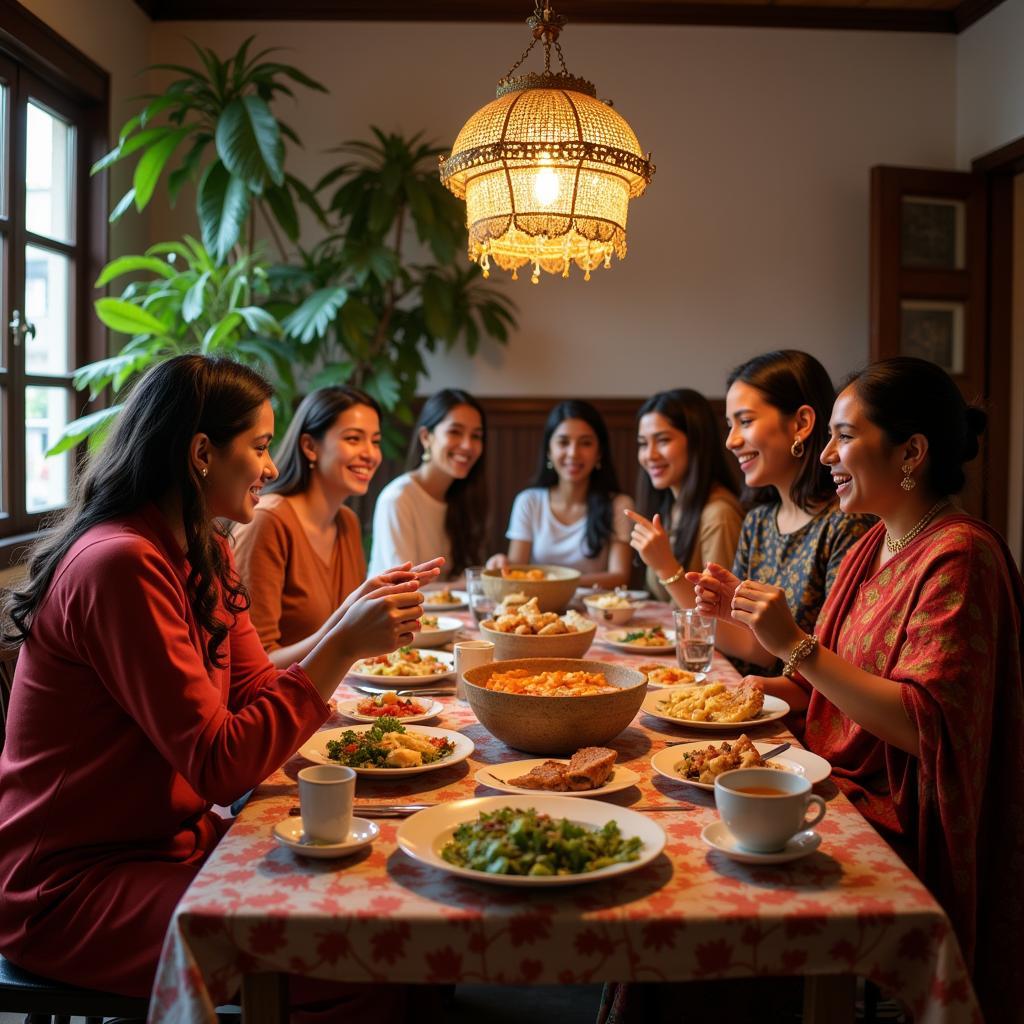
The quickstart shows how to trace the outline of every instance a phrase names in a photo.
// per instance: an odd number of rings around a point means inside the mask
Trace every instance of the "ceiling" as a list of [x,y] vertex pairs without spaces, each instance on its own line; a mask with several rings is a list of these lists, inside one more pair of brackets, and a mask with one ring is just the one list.
[[[556,0],[556,10],[575,24],[670,24],[839,29],[958,33],[995,8],[1002,0],[703,0],[700,4],[675,0]],[[153,20],[315,20],[509,22],[523,21],[532,10],[532,0],[375,0],[292,0],[285,6],[278,0],[135,0]]]

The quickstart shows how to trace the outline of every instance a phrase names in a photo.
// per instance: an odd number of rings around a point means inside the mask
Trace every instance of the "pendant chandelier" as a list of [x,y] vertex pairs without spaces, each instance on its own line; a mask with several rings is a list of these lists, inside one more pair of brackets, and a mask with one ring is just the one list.
[[[476,112],[459,132],[450,155],[440,161],[440,179],[455,196],[466,199],[470,261],[478,262],[487,278],[492,261],[516,279],[518,268],[532,264],[532,283],[539,282],[541,271],[568,277],[572,262],[584,271],[586,281],[598,266],[610,267],[613,254],[622,259],[626,254],[626,229],[628,201],[643,194],[655,170],[627,122],[607,104],[596,99],[595,85],[568,72],[557,38],[567,19],[555,14],[547,0],[537,0],[534,14],[526,20],[534,35],[526,51],[498,83],[497,98]],[[513,76],[539,40],[544,44],[544,71]],[[551,46],[557,53],[561,71],[551,72]]]

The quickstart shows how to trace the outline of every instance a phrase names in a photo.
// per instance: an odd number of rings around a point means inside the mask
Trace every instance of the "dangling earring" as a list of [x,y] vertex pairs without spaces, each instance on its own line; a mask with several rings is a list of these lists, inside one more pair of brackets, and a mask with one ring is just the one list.
[[791,446],[791,454],[793,457],[798,459],[803,457],[805,449],[803,440],[798,436]]
[[431,457],[429,449],[424,449],[421,458],[421,462],[425,464],[431,462]]
[[200,472],[201,472],[201,476],[205,479],[206,478],[208,473],[208,469],[205,467],[203,467]]
[[316,464],[313,460],[308,462],[308,467],[310,471],[314,471],[315,469]]
[[552,460],[549,458],[547,458],[545,464],[546,469],[551,470],[554,468],[553,465]]
[[904,490],[909,492],[915,488],[917,482],[912,478],[913,467],[908,463],[904,463],[901,468],[904,475],[900,485]]

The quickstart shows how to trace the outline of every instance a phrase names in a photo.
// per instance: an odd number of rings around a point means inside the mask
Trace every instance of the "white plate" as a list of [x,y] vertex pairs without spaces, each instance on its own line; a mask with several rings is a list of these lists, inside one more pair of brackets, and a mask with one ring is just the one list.
[[373,842],[379,834],[379,825],[369,820],[357,817],[353,817],[349,835],[346,840],[340,843],[327,843],[308,840],[303,833],[301,819],[291,815],[274,825],[272,834],[278,843],[302,856],[319,859],[328,859],[348,856]]
[[[372,697],[366,696],[356,699],[348,699],[337,702],[337,712],[355,721],[371,723],[377,721],[379,716],[363,715],[356,710],[356,706],[366,700],[372,700]],[[436,717],[443,711],[444,707],[440,702],[431,698],[402,698],[415,700],[426,708],[425,712],[421,714],[402,717],[398,720],[404,724],[408,723],[425,721]]]
[[648,694],[641,706],[642,711],[660,720],[676,726],[701,730],[741,730],[754,727],[782,718],[790,709],[788,704],[782,699],[766,694],[762,710],[756,719],[733,722],[692,721],[688,719],[677,718],[664,714],[659,707],[673,692],[691,690],[691,685],[672,687],[665,687]]
[[[639,604],[646,603],[651,597],[650,593],[645,590],[625,590],[623,591],[615,591],[626,597],[631,601]],[[607,592],[607,588],[581,587],[576,590],[573,600],[577,600],[582,602],[585,598],[592,597],[599,593]]]
[[[440,647],[453,641],[460,630],[464,628],[464,623],[459,619],[451,617],[438,616],[438,627],[433,629],[422,628],[415,634],[417,647],[422,648],[433,648]],[[429,615],[435,614],[432,610],[424,607],[424,614]]]
[[424,610],[428,613],[435,613],[445,611],[450,611],[464,609],[468,607],[468,597],[466,591],[462,590],[451,590],[452,596],[456,599],[452,603],[435,603],[427,600],[434,591],[428,588],[424,590],[424,594],[425,598],[423,606]]
[[[787,751],[772,758],[772,763],[782,766],[786,770],[805,777],[813,784],[820,782],[827,778],[831,772],[831,765],[823,758],[808,751],[791,747]],[[675,767],[685,752],[704,749],[710,744],[706,741],[695,741],[675,744],[660,750],[651,760],[651,765],[657,773],[669,779],[710,791],[714,790],[714,785],[689,779],[676,772]],[[776,742],[755,741],[753,746],[762,754],[780,744]]]
[[[515,887],[546,887],[584,884],[625,874],[647,865],[661,853],[666,841],[665,833],[659,824],[638,812],[599,801],[576,800],[560,795],[534,795],[528,796],[503,796],[467,799],[444,804],[416,813],[404,821],[397,831],[398,846],[409,856],[427,865],[458,876],[480,882]],[[581,825],[599,829],[612,819],[618,823],[624,838],[640,837],[644,844],[636,861],[611,866],[583,874],[558,876],[524,876],[496,875],[451,865],[439,853],[459,824],[477,820],[480,812],[490,812],[506,807],[524,809],[531,808],[556,818],[567,818]]]
[[353,669],[348,673],[348,678],[359,680],[398,690],[413,686],[424,685],[442,680],[454,675],[454,656],[451,652],[417,649],[421,654],[431,656],[448,666],[447,671],[435,674],[415,676],[401,675],[386,675],[374,674]]
[[554,792],[514,786],[508,780],[525,774],[548,760],[557,760],[564,764],[569,764],[569,759],[547,758],[539,758],[510,762],[487,766],[477,771],[475,779],[478,783],[501,792],[530,795],[553,795],[571,797],[595,797],[617,792],[636,784],[642,778],[637,772],[616,764],[609,779],[599,788],[583,791]]
[[704,842],[712,848],[741,863],[758,864],[775,864],[788,862],[807,856],[817,850],[821,843],[821,836],[813,830],[806,830],[796,833],[787,843],[783,850],[770,853],[757,853],[741,847],[721,820],[708,824],[702,831],[701,836]]
[[[690,686],[703,684],[707,678],[706,673],[694,673],[694,678],[692,682],[682,683],[678,682],[674,683],[664,683],[654,680],[651,675],[646,670],[647,666],[636,666],[637,670],[644,672],[648,675],[648,685],[649,689],[656,689],[667,688],[675,686]],[[677,666],[669,665],[658,665],[657,669],[680,671]]]
[[631,632],[635,632],[641,629],[649,629],[654,627],[637,624],[633,628],[628,627],[607,632],[601,637],[604,642],[617,649],[641,656],[652,655],[671,654],[675,652],[675,631],[668,628],[664,630],[667,640],[666,644],[657,646],[641,645],[623,642],[621,638]]
[[[441,737],[453,742],[456,746],[451,755],[434,763],[412,767],[396,768],[353,767],[358,776],[393,778],[421,774],[458,764],[468,758],[475,748],[473,741],[460,733],[436,728],[419,726],[407,731],[420,735],[434,738]],[[327,756],[326,745],[328,741],[340,739],[346,728],[337,728],[318,732],[299,749],[298,753],[310,761],[326,764],[338,764]],[[358,734],[368,731],[372,725],[351,726],[351,731]]]

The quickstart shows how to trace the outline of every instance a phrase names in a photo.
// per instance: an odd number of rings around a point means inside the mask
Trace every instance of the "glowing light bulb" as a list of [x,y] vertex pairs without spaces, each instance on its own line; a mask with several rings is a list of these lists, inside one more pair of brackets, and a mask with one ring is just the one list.
[[548,158],[546,154],[541,154],[542,165],[535,175],[533,181],[533,198],[543,208],[552,206],[558,199],[560,188],[558,177],[553,168],[544,165]]

